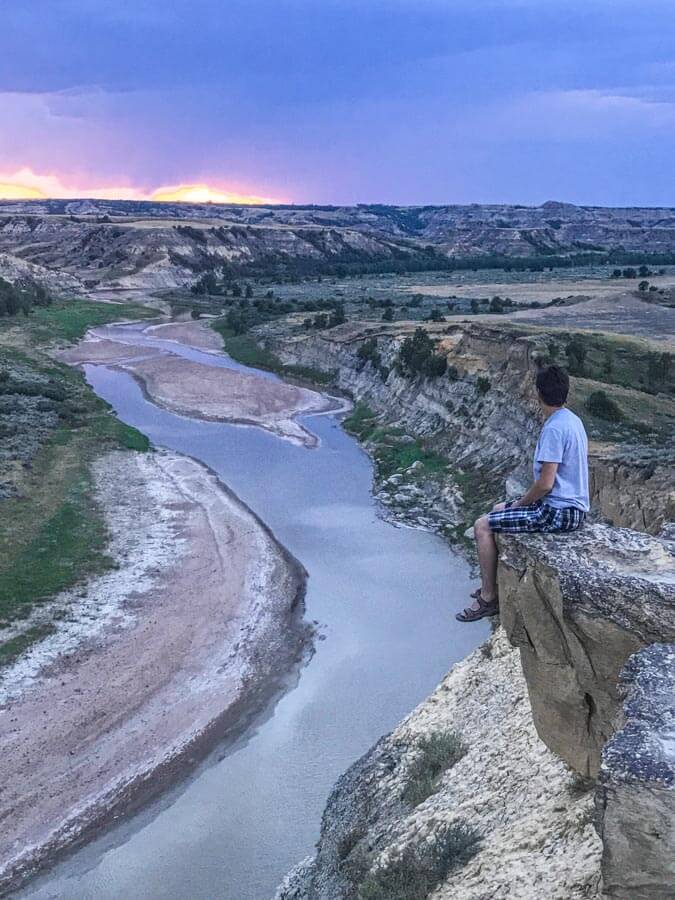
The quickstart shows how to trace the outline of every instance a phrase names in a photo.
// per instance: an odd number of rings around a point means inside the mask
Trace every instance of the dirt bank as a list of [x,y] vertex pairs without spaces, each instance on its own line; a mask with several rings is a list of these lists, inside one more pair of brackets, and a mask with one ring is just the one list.
[[305,572],[275,540],[266,527],[201,464],[172,452],[137,454],[116,452],[103,456],[95,466],[97,492],[111,536],[110,552],[119,568],[53,600],[66,613],[54,634],[32,648],[0,676],[0,704],[4,735],[0,767],[5,827],[0,830],[0,890],[7,889],[58,852],[174,777],[176,768],[205,748],[206,742],[269,698],[306,646],[307,633],[299,622]]

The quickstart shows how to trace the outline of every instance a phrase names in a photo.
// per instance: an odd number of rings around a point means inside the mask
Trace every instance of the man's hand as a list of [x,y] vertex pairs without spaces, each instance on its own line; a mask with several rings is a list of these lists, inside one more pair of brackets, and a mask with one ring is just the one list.
[[501,502],[494,504],[492,508],[492,511],[503,511],[506,507],[506,503],[504,502]]

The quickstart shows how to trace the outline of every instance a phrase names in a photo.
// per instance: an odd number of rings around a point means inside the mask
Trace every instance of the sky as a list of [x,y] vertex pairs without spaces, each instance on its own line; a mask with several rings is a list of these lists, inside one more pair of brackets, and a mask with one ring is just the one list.
[[552,199],[581,204],[675,206],[675,1],[667,0],[198,0],[2,0],[2,51],[0,55],[0,195],[243,199],[325,204],[539,203]]

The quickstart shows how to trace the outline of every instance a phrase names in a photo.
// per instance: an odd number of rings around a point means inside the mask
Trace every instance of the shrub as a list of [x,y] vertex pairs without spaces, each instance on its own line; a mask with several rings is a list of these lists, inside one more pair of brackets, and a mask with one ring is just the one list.
[[447,770],[456,764],[467,753],[467,748],[457,733],[452,731],[445,731],[435,733],[419,742],[418,747],[421,752],[409,770],[409,780],[403,794],[403,799],[415,806],[423,802],[437,790],[439,778]]
[[437,377],[443,374],[447,367],[447,361],[445,357],[434,353],[435,344],[423,328],[417,328],[413,336],[405,338],[398,355],[399,370],[404,374],[420,374],[429,377]]
[[425,843],[415,847],[409,846],[394,860],[367,876],[360,886],[358,894],[359,900],[423,900],[455,869],[463,865],[478,851],[481,839],[479,832],[474,827],[461,822],[456,822],[442,828],[431,844]]
[[370,361],[375,368],[380,367],[381,357],[377,349],[377,340],[374,338],[369,338],[357,349],[357,357],[365,365]]
[[566,346],[566,352],[569,374],[576,376],[580,376],[584,374],[587,351],[586,347],[582,339],[578,336],[573,336]]
[[490,390],[491,384],[490,380],[484,376],[479,376],[476,381],[476,388],[479,394],[480,395],[484,395]]
[[608,421],[619,422],[623,420],[624,416],[617,403],[602,390],[598,390],[590,394],[586,402],[586,409],[593,415]]
[[0,316],[14,316],[21,312],[27,315],[34,306],[43,307],[50,305],[52,301],[50,296],[43,286],[29,279],[21,279],[11,283],[0,277]]

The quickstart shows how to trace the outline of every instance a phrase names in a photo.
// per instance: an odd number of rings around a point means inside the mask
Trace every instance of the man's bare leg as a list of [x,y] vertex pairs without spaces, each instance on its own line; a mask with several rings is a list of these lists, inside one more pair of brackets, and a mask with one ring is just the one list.
[[[496,599],[497,550],[496,542],[487,517],[482,515],[475,523],[474,530],[481,574],[481,594],[484,603],[491,603]],[[479,609],[477,601],[472,608]]]

